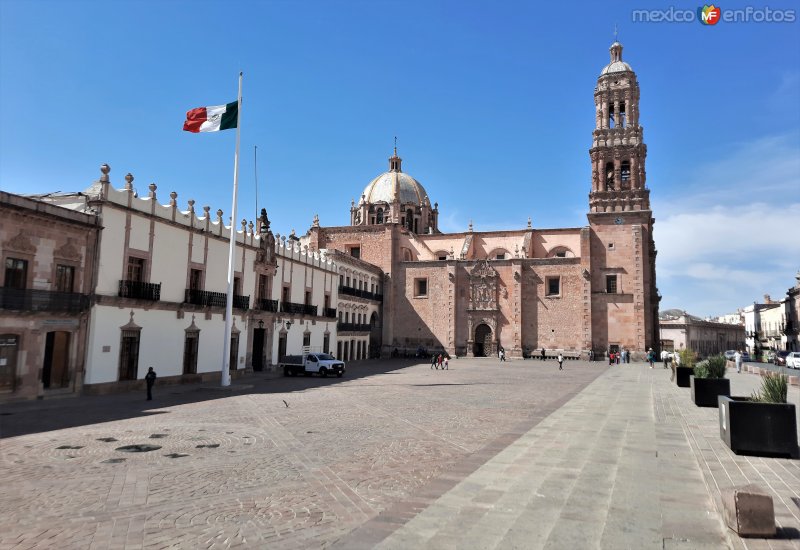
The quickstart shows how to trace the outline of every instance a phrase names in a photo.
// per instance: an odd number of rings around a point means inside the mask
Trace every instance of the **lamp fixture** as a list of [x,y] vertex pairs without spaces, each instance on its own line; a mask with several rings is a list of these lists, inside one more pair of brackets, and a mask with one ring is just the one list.
[[259,329],[263,329],[264,327],[264,323],[262,319],[259,319],[258,322],[258,327]]

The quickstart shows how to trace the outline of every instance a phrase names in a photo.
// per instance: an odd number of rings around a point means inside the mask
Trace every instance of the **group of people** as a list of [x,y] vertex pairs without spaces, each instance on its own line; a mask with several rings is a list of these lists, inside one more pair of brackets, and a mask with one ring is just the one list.
[[620,351],[610,350],[608,355],[609,361],[609,365],[618,364],[622,363],[625,364],[630,364],[630,352],[624,348]]
[[445,354],[431,354],[431,369],[436,369],[449,370],[449,356]]

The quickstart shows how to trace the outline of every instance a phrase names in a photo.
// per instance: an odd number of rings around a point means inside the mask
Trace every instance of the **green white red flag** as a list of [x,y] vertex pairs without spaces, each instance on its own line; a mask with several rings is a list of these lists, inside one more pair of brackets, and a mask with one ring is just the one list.
[[237,128],[238,122],[238,101],[224,105],[203,107],[197,108],[187,111],[183,130],[195,133],[202,132],[212,132],[229,129]]

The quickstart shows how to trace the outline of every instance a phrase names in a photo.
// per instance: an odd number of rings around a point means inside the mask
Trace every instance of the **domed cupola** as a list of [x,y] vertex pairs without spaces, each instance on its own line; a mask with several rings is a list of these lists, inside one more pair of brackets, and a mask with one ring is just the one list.
[[371,225],[397,223],[416,233],[438,233],[438,204],[432,209],[430,200],[423,186],[415,179],[402,171],[402,160],[397,154],[397,149],[395,145],[394,153],[389,159],[389,170],[374,178],[365,188],[357,204],[353,201],[351,205],[351,225]]

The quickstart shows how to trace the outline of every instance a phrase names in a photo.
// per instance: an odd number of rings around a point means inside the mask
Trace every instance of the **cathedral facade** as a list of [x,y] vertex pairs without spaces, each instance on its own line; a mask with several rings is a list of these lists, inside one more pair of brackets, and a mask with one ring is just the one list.
[[625,348],[636,354],[658,347],[658,296],[655,273],[656,252],[652,232],[654,222],[646,180],[646,148],[639,120],[639,87],[635,73],[622,58],[622,45],[615,41],[610,48],[610,62],[601,71],[594,94],[596,113],[590,157],[591,179],[586,226],[569,228],[534,228],[529,220],[527,227],[505,231],[477,232],[441,233],[438,226],[439,206],[420,183],[404,171],[396,150],[389,160],[389,170],[370,181],[357,201],[350,203],[350,226],[324,227],[315,222],[300,242],[313,250],[335,250],[379,267],[383,277],[383,300],[379,342],[375,339],[370,348],[380,346],[381,355],[425,349],[442,349],[455,356],[489,356],[503,348],[508,355],[517,357],[546,350],[577,356]]

